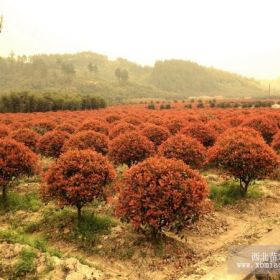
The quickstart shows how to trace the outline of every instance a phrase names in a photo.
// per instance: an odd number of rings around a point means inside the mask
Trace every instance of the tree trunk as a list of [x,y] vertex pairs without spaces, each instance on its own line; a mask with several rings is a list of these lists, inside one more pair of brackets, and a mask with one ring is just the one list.
[[81,211],[82,207],[79,205],[77,205],[77,213],[78,225],[80,225],[82,216],[81,213],[82,215]]
[[2,198],[5,203],[7,200],[7,189],[5,183],[2,187]]
[[250,181],[248,180],[247,182],[246,180],[244,181],[240,180],[240,185],[242,192],[243,196],[245,196],[247,192],[249,185]]

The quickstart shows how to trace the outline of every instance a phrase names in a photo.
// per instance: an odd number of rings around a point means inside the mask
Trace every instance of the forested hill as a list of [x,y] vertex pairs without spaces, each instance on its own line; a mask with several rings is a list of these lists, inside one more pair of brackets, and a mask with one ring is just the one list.
[[264,90],[257,81],[227,72],[201,66],[193,62],[177,60],[169,60],[155,63],[154,67],[141,66],[124,59],[110,60],[105,56],[89,52],[60,55],[37,55],[29,57],[11,55],[9,58],[0,58],[0,93],[8,93],[12,91],[49,92],[88,94],[94,94],[113,102],[131,101],[132,99],[149,98],[165,98],[169,99],[180,98],[185,98],[189,96],[207,95],[212,96],[221,95],[226,97],[243,96],[260,96],[264,95]]

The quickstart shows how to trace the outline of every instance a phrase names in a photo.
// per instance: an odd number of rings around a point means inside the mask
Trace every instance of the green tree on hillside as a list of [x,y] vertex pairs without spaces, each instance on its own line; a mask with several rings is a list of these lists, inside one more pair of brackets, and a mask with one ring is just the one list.
[[127,70],[125,69],[117,68],[115,71],[115,75],[118,80],[120,83],[124,83],[128,81],[129,75]]
[[90,63],[89,63],[87,69],[88,67],[88,71],[91,73],[97,74],[98,72],[98,66],[96,64]]

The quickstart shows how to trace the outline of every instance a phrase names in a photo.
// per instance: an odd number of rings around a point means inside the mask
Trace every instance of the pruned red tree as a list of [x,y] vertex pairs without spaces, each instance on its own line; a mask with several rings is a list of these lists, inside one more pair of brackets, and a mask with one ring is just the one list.
[[206,155],[206,150],[204,146],[197,140],[193,138],[180,134],[176,134],[175,136],[171,136],[164,142],[159,146],[158,153],[162,156],[169,158],[179,159],[184,161],[187,164],[193,168],[198,169],[202,167],[205,161]]
[[195,171],[191,169],[181,161],[170,159],[154,157],[156,158],[150,158],[130,168],[125,174],[124,181],[124,185],[120,192],[117,208],[117,213],[124,221],[129,222],[137,229],[141,228],[148,229],[152,233],[154,237],[165,228],[169,228],[181,226],[198,217],[205,209],[205,203],[208,193],[207,185],[203,178]]
[[87,131],[91,130],[97,132],[107,135],[108,135],[108,128],[107,123],[99,120],[93,120],[91,121],[87,121],[82,124],[78,129],[78,131]]
[[103,198],[104,187],[114,179],[116,175],[113,167],[105,157],[98,153],[91,150],[76,150],[72,151],[69,151],[62,155],[48,170],[45,177],[45,184],[42,185],[42,194],[45,199],[50,200],[55,200],[62,206],[68,205],[77,207],[78,219],[79,223],[81,219],[81,211],[84,206],[94,200]]
[[126,164],[130,166],[135,163],[139,162],[150,156],[154,153],[154,146],[152,142],[147,139],[147,138],[136,132],[130,132],[125,134],[124,134],[117,137],[112,140],[109,146],[109,156],[115,163],[120,164]]
[[161,144],[163,142],[170,136],[169,131],[165,128],[164,127],[152,124],[146,124],[142,129],[141,131],[144,136],[145,136],[157,146]]
[[280,153],[280,131],[279,129],[278,133],[275,134],[273,138],[272,145],[273,149],[278,153]]
[[107,115],[105,119],[106,119],[107,122],[111,124],[112,123],[119,121],[121,118],[122,117],[118,114],[110,114],[108,115]]
[[0,139],[5,137],[9,136],[9,135],[11,132],[10,128],[8,126],[1,124],[0,125]]
[[105,155],[108,151],[108,137],[104,134],[93,131],[82,131],[76,134],[75,134],[66,142],[64,147],[63,148],[64,151],[76,149],[82,150],[83,149],[91,149],[97,152]]
[[46,120],[40,120],[33,122],[30,126],[30,128],[41,135],[42,135],[49,131],[54,130],[56,126],[54,122]]
[[112,139],[117,137],[122,134],[124,134],[128,132],[136,131],[137,129],[137,127],[131,124],[125,122],[121,122],[114,126],[113,126],[109,133],[109,138]]
[[69,133],[69,134],[73,134],[75,131],[76,130],[74,126],[70,124],[67,123],[64,123],[60,124],[60,125],[56,127],[56,131],[57,130]]
[[34,152],[36,152],[38,143],[40,139],[40,135],[34,131],[30,129],[26,128],[21,128],[11,133],[11,138],[12,138],[18,142],[20,142],[27,146],[29,148]]
[[212,146],[215,142],[217,135],[216,131],[213,128],[209,127],[205,124],[197,122],[198,123],[190,123],[181,130],[181,133],[187,136],[189,136],[196,139],[206,147],[208,147]]
[[23,144],[16,141],[12,139],[5,138],[0,140],[0,185],[2,188],[2,197],[4,202],[6,202],[8,185],[12,180],[21,176],[28,175],[26,176],[33,175],[37,170],[38,172],[38,167],[37,163],[39,158],[28,148]]
[[261,116],[259,117],[254,117],[249,119],[242,124],[243,126],[250,127],[260,132],[264,139],[267,143],[271,143],[273,136],[277,133],[278,129],[278,128],[276,124],[273,120],[274,119],[270,119],[265,116]]
[[136,126],[140,125],[142,122],[139,118],[132,116],[127,116],[127,117],[123,119],[123,121]]
[[174,135],[175,134],[181,130],[184,126],[184,121],[181,119],[171,119],[166,125],[170,132],[170,133]]
[[228,127],[223,120],[211,120],[209,121],[208,121],[206,125],[210,128],[215,130],[217,134],[221,134],[222,133],[228,129]]
[[59,157],[62,152],[62,149],[65,143],[69,138],[70,137],[69,133],[57,130],[55,130],[46,133],[42,136],[38,144],[38,147],[41,154],[48,157],[52,157],[56,158]]
[[237,128],[236,131],[232,129],[226,132],[220,136],[216,144],[209,150],[208,159],[209,163],[222,169],[234,177],[239,180],[241,189],[245,195],[251,182],[257,179],[262,179],[272,174],[279,164],[275,153],[264,141],[258,134],[245,133]]

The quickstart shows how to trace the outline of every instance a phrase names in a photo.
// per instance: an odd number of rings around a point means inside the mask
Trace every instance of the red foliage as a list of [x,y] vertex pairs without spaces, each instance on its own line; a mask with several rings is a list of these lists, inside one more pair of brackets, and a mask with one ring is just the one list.
[[62,155],[50,168],[46,174],[45,179],[45,183],[42,187],[42,193],[45,198],[49,200],[57,200],[59,204],[63,206],[65,205],[76,206],[78,210],[78,218],[80,218],[82,207],[87,204],[98,198],[103,198],[103,193],[105,185],[111,182],[115,177],[115,172],[112,166],[105,157],[98,153],[91,150],[76,150],[72,151],[69,151]]
[[76,149],[82,150],[83,149],[91,149],[99,153],[106,154],[108,151],[108,137],[101,133],[100,133],[93,131],[82,131],[74,135],[66,142],[64,147],[64,151]]
[[228,129],[228,127],[223,121],[219,120],[212,120],[208,122],[207,121],[207,126],[210,128],[215,130],[217,134],[221,134],[222,133],[226,130]]
[[119,136],[119,135],[124,134],[128,132],[136,131],[137,129],[138,128],[133,125],[125,122],[121,122],[114,126],[110,131],[109,135],[110,139],[112,139]]
[[11,133],[11,138],[12,138],[18,142],[21,142],[33,151],[35,152],[37,150],[37,146],[40,139],[40,135],[34,131],[30,129],[26,128],[21,128]]
[[170,134],[169,134],[168,130],[163,127],[157,125],[151,124],[147,124],[142,130],[142,134],[145,136],[156,145],[158,146],[159,145],[168,138]]
[[273,149],[278,153],[280,153],[280,131],[277,131],[279,132],[275,134],[273,138],[272,145]]
[[52,157],[56,158],[59,157],[62,152],[62,149],[66,141],[69,139],[70,135],[66,132],[56,130],[45,133],[43,136],[42,136],[38,144],[38,147],[41,154],[45,156]]
[[214,147],[209,150],[208,159],[209,163],[213,164],[218,167],[224,169],[226,172],[239,180],[241,189],[246,193],[249,185],[253,180],[265,178],[267,176],[271,175],[278,165],[276,154],[264,141],[260,136],[242,132],[239,128],[235,129],[231,129],[220,136]]
[[74,133],[76,129],[75,128],[73,125],[66,123],[64,123],[56,127],[56,130],[67,132],[67,133],[72,134]]
[[0,186],[2,186],[4,201],[6,198],[6,192],[7,184],[13,179],[25,175],[31,175],[38,171],[37,166],[38,159],[36,155],[28,148],[23,144],[16,141],[12,139],[5,138],[0,140]]
[[212,146],[216,140],[217,134],[213,128],[207,126],[207,125],[200,123],[191,123],[189,124],[181,130],[181,133],[187,136],[188,136],[192,137],[196,139],[206,147]]
[[179,134],[168,138],[165,142],[161,144],[157,152],[162,156],[169,158],[179,159],[182,160],[193,168],[197,168],[198,169],[202,167],[204,163],[206,155],[206,150],[204,146],[198,141],[196,139]]
[[105,117],[107,118],[105,118],[108,123],[110,123],[110,124],[120,120],[121,118],[121,116],[117,114],[110,114]]
[[145,227],[151,229],[153,233],[159,232],[164,228],[175,226],[182,225],[191,220],[198,217],[204,209],[205,202],[208,192],[206,183],[198,172],[191,169],[181,161],[172,159],[160,158],[150,158],[132,167],[125,173],[124,186],[121,190],[117,208],[117,214],[124,220],[133,224],[135,228]]
[[130,124],[137,126],[141,124],[142,122],[139,118],[131,116],[129,116],[125,118],[122,120]]
[[150,156],[154,153],[154,147],[153,143],[143,136],[136,132],[131,132],[124,134],[117,137],[112,140],[109,147],[109,156],[115,163],[122,164],[126,164],[130,166],[135,163],[139,162]]
[[87,121],[82,124],[78,129],[78,131],[87,131],[91,130],[97,132],[107,135],[108,135],[108,128],[106,122],[96,120],[94,121]]
[[276,124],[273,120],[269,119],[265,116],[261,116],[259,117],[254,117],[250,119],[249,119],[243,123],[243,126],[250,127],[256,130],[261,133],[261,134],[267,143],[271,143],[273,136],[278,130],[278,128]]
[[9,135],[11,132],[10,128],[8,126],[1,124],[0,125],[0,139],[5,137],[9,136]]
[[169,121],[168,121],[167,125],[166,125],[170,132],[170,133],[174,135],[175,134],[180,131],[183,127],[184,125],[184,121],[180,119],[173,119]]
[[49,131],[53,130],[54,129],[56,125],[51,121],[45,120],[38,120],[31,124],[31,129],[32,129],[36,132],[42,135]]

